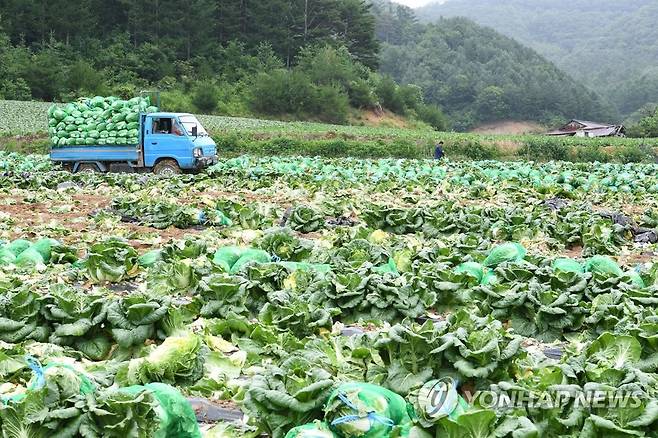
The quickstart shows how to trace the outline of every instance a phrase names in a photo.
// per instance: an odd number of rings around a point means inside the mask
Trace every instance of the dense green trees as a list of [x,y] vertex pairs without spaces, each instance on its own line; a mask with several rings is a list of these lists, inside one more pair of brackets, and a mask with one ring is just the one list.
[[[163,106],[172,110],[194,110],[235,115],[256,114],[346,122],[353,108],[377,108],[381,105],[398,113],[424,119],[437,128],[447,128],[439,108],[425,105],[419,92],[390,107],[377,93],[383,80],[375,71],[379,61],[379,43],[375,33],[375,19],[367,0],[186,0],[182,2],[170,0],[84,0],[80,2],[45,2],[38,0],[8,0],[0,4],[1,25],[0,32],[0,98],[54,100],[71,98],[77,95],[114,93],[131,96],[148,87],[163,90]],[[393,96],[408,94],[408,87],[392,86]]]
[[450,0],[442,4],[434,3],[417,10],[418,18],[430,23],[441,17],[464,16],[514,38],[545,56],[559,67],[612,102],[623,115],[629,115],[647,103],[658,103],[658,70],[655,65],[658,55],[658,3],[654,0]]
[[488,28],[482,27],[469,20],[461,18],[439,20],[433,24],[419,24],[414,18],[410,9],[384,0],[377,0],[373,9],[377,17],[377,32],[384,42],[382,48],[380,70],[400,83],[418,85],[423,91],[425,102],[440,105],[451,119],[455,128],[466,129],[478,123],[507,119],[537,120],[552,124],[555,120],[574,117],[613,120],[618,116],[612,107],[604,104],[598,96],[573,80],[534,51]]
[[[30,0],[4,0],[0,5],[0,98],[15,99],[67,100],[79,95],[102,94],[136,95],[141,89],[163,89],[163,107],[173,110],[190,110],[235,115],[258,115],[319,120],[344,123],[356,109],[385,109],[424,121],[438,129],[466,129],[478,123],[513,118],[547,121],[571,117],[615,119],[615,114],[593,94],[532,51],[495,32],[465,20],[444,20],[434,25],[421,24],[411,9],[382,0],[92,0],[73,2]],[[643,103],[643,96],[637,91],[644,80],[658,91],[658,82],[644,76],[627,91],[634,103]]]
[[627,134],[632,137],[654,138],[658,137],[658,107],[651,105],[647,105],[641,112],[644,116],[635,124],[628,129]]
[[[187,0],[182,2],[171,0],[84,0],[80,2],[46,2],[38,0],[7,0],[0,3],[0,51],[3,62],[2,81],[4,87],[0,91],[7,98],[25,98],[25,82],[33,97],[40,99],[54,99],[64,92],[78,90],[95,91],[103,83],[112,87],[119,84],[133,84],[137,87],[158,82],[165,78],[188,79],[192,76],[202,80],[218,76],[234,82],[259,69],[250,57],[257,56],[264,43],[271,48],[271,55],[282,60],[287,67],[293,65],[303,48],[311,46],[345,47],[353,60],[371,68],[377,68],[378,44],[374,32],[374,19],[365,0],[272,0],[265,2],[250,0]],[[9,86],[20,78],[20,87]]]

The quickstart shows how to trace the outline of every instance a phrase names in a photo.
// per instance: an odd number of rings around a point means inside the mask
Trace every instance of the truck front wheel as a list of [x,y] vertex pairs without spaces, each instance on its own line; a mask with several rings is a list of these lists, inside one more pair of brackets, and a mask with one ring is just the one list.
[[175,160],[166,159],[159,162],[154,166],[153,171],[154,174],[166,177],[170,177],[181,173],[181,170],[178,164]]

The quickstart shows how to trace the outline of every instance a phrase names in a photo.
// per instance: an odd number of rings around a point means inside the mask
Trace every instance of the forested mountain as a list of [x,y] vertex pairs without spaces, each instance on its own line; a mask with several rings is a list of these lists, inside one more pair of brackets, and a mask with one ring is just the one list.
[[589,86],[614,103],[622,114],[628,115],[649,102],[658,103],[658,10],[658,1],[654,0],[449,0],[443,4],[431,4],[415,11],[421,20],[430,22],[442,17],[464,16],[491,27],[535,49],[573,77]]
[[614,120],[616,115],[613,109],[603,104],[598,96],[573,80],[534,51],[490,29],[463,18],[442,19],[433,24],[420,24],[411,9],[381,0],[375,3],[378,37],[383,41],[380,69],[402,83],[416,84],[423,90],[426,101],[439,104],[454,122],[457,128],[464,129],[477,123],[508,118],[549,121],[573,117]]
[[136,95],[140,90],[154,88],[162,90],[165,109],[320,120],[345,124],[355,109],[382,107],[414,119],[420,119],[439,129],[447,127],[438,105],[449,115],[455,129],[464,129],[484,121],[512,118],[548,121],[554,118],[584,117],[612,119],[610,113],[593,94],[577,84],[536,53],[495,32],[465,20],[444,20],[435,25],[420,24],[411,9],[377,0],[301,0],[82,0],[75,2],[31,0],[5,0],[0,3],[0,98],[11,99],[67,100],[80,95],[107,94]]

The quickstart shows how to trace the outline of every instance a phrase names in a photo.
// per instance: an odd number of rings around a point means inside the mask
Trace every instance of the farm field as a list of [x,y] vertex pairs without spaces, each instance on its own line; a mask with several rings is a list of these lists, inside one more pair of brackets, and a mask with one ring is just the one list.
[[[148,391],[117,389],[162,383],[175,386],[187,397],[201,397],[245,417],[235,422],[200,424],[204,435],[210,437],[424,437],[656,436],[658,413],[658,347],[656,343],[658,290],[658,171],[657,164],[545,163],[484,161],[374,160],[244,156],[225,158],[202,174],[163,179],[150,175],[112,174],[71,174],[52,167],[47,156],[0,153],[0,375],[0,428],[4,436],[45,436],[64,429],[69,436],[163,436],[158,400]],[[422,394],[429,381],[449,377],[458,383],[462,400],[449,417],[435,413]],[[403,399],[403,411],[393,411],[393,396],[372,406],[341,384],[364,381],[388,389]],[[502,399],[512,393],[560,401],[519,406],[490,405],[477,391]],[[593,394],[614,397],[633,396],[633,404],[582,403]],[[195,424],[185,423],[175,432],[180,437],[199,437]],[[292,429],[318,420],[305,430]]]
[[[409,158],[431,158],[436,141],[444,141],[447,150],[452,156],[469,159],[513,159],[595,161],[656,161],[643,150],[638,154],[638,148],[655,151],[658,147],[658,139],[612,138],[588,139],[571,137],[565,138],[554,138],[538,135],[504,135],[446,132],[439,132],[431,130],[326,124],[309,122],[285,122],[281,121],[206,115],[198,115],[199,120],[213,137],[228,154],[239,155],[244,153],[265,155],[278,154],[336,156],[357,156],[363,158],[381,158],[390,156]],[[28,136],[28,141],[34,141],[34,137],[44,139],[47,128],[47,113],[50,103],[0,100],[0,140],[5,136]],[[45,145],[43,140],[35,149],[42,151]]]

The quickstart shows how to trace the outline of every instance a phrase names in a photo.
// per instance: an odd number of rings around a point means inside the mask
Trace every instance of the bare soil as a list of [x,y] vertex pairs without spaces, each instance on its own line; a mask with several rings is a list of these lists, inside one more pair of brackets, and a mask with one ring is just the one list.
[[[73,203],[59,204],[55,201],[31,203],[24,201],[23,196],[18,195],[10,198],[11,205],[0,205],[0,212],[7,213],[21,228],[34,227],[50,223],[56,223],[70,230],[70,235],[61,237],[63,243],[72,244],[78,243],[80,233],[95,228],[92,224],[93,220],[90,215],[95,211],[106,208],[110,205],[111,198],[101,195],[83,194],[72,196]],[[180,229],[172,227],[162,230],[130,223],[121,223],[116,227],[126,229],[135,235],[154,233],[159,234],[163,240],[180,239],[185,235],[200,233],[194,229]],[[18,231],[10,233],[10,238],[35,237]],[[132,246],[145,248],[150,246],[138,240],[130,240]],[[72,207],[69,212],[56,212],[50,211],[68,205]]]
[[546,130],[543,126],[535,122],[523,121],[506,120],[493,123],[484,124],[477,127],[471,131],[472,133],[485,134],[500,134],[515,135],[535,133],[540,133]]

